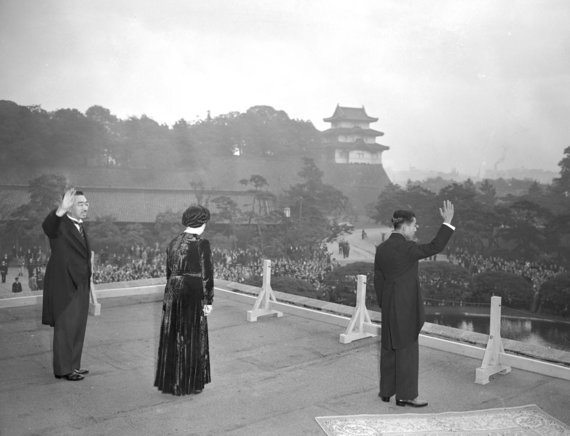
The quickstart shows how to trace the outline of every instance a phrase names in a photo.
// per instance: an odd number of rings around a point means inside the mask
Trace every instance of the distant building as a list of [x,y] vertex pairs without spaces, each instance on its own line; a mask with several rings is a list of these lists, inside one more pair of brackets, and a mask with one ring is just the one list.
[[385,133],[371,128],[369,124],[377,122],[378,118],[369,116],[364,107],[358,108],[337,106],[332,116],[324,119],[325,122],[331,123],[331,127],[322,132],[323,144],[322,164],[325,174],[325,181],[339,189],[349,197],[357,213],[364,214],[367,205],[376,202],[378,196],[390,181],[382,163],[382,152],[389,150],[388,146],[377,143],[375,139]]
[[384,133],[370,128],[370,123],[377,122],[378,118],[368,116],[364,107],[360,108],[341,107],[337,105],[334,114],[330,117],[324,119],[325,122],[331,123],[331,128],[322,132],[326,148],[330,150],[334,150],[334,162],[340,164],[361,164],[382,165],[382,153],[390,148],[381,144],[376,143],[376,137],[385,135]]

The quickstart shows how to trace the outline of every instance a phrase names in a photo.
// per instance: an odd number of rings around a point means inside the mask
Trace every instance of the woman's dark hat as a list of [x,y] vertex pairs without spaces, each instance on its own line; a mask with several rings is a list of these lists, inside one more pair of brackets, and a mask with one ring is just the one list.
[[198,205],[199,206],[191,206],[187,208],[184,212],[182,216],[182,224],[186,227],[197,228],[209,221],[210,217],[210,213],[208,209],[202,206]]

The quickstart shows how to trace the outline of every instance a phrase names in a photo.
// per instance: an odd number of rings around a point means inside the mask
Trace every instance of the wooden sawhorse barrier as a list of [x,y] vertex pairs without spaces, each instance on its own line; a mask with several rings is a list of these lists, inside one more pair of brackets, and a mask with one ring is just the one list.
[[263,260],[263,282],[261,290],[253,306],[252,310],[247,311],[247,321],[252,322],[256,322],[258,317],[267,316],[273,316],[282,317],[283,313],[279,311],[270,309],[271,302],[276,302],[276,298],[270,284],[271,276],[271,260]]
[[476,369],[475,383],[480,384],[485,384],[489,383],[489,377],[497,373],[504,374],[511,372],[511,367],[502,363],[502,357],[504,354],[504,348],[502,342],[500,330],[501,316],[501,297],[493,296],[491,299],[490,322],[490,327],[489,338],[481,367]]
[[[100,316],[101,312],[101,304],[98,302],[96,294],[94,292],[94,288],[93,275],[91,275],[90,283],[90,287],[89,296],[90,294],[89,303],[89,314],[96,316]],[[95,268],[94,255],[94,251],[91,251],[91,256],[90,260],[92,273]]]
[[349,323],[345,332],[341,334],[339,339],[340,343],[346,344],[360,339],[377,336],[377,327],[372,324],[371,319],[366,307],[366,275],[357,275],[357,281],[356,304],[355,311]]

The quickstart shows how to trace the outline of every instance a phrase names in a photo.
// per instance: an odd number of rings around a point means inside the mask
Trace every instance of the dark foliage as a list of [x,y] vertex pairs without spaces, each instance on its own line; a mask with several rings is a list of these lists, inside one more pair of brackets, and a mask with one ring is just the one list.
[[326,289],[327,299],[332,302],[352,306],[356,305],[357,275],[366,275],[366,303],[368,307],[373,304],[377,306],[373,280],[373,264],[366,262],[356,262],[340,267],[336,268],[325,276],[324,283]]
[[567,317],[570,316],[570,273],[566,272],[567,273],[562,273],[544,283],[539,291],[539,311],[543,313]]
[[[417,220],[420,225],[417,235],[421,242],[428,242],[441,220],[437,209],[441,201],[448,199],[454,202],[456,211],[453,221],[458,230],[449,245],[449,249],[462,249],[478,254],[489,256],[497,256],[528,261],[548,261],[562,265],[570,263],[570,191],[563,190],[565,178],[561,177],[551,188],[530,182],[526,184],[526,193],[519,196],[508,195],[502,198],[497,198],[494,182],[486,180],[477,185],[470,180],[460,183],[454,182],[442,188],[437,195],[422,186],[420,182],[409,182],[405,188],[395,185],[389,185],[380,195],[376,204],[371,207],[369,216],[376,221],[389,225],[393,211],[399,209],[410,209],[416,212]],[[561,160],[561,174],[566,174],[569,157]]]
[[238,155],[264,157],[273,157],[297,155],[306,156],[319,149],[321,142],[318,130],[309,121],[293,120],[283,111],[276,110],[269,106],[255,106],[242,113],[234,112],[190,123],[182,119],[170,127],[158,123],[145,115],[121,120],[105,108],[97,105],[90,107],[84,114],[75,109],[61,109],[51,112],[45,111],[39,106],[20,106],[10,101],[0,100],[0,167],[55,166],[98,166],[153,169],[157,170],[175,167],[188,168],[207,163],[212,157]]
[[502,305],[520,309],[530,310],[533,300],[534,294],[531,283],[523,277],[514,274],[503,272],[490,271],[473,276],[472,301],[477,302],[489,302],[492,296],[498,296],[502,297]]

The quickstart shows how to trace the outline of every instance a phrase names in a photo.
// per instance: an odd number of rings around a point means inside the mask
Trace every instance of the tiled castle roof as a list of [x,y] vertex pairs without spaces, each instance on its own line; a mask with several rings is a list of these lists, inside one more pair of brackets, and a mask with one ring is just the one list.
[[368,137],[372,136],[376,137],[377,136],[383,136],[384,134],[383,132],[372,129],[364,129],[357,126],[349,127],[333,128],[325,130],[321,134],[326,137],[332,136],[337,137],[340,135],[355,135],[368,136]]
[[339,120],[361,121],[368,122],[374,122],[378,121],[378,118],[367,116],[366,112],[364,107],[358,108],[344,107],[337,105],[334,113],[331,117],[322,119],[326,122],[331,122]]

